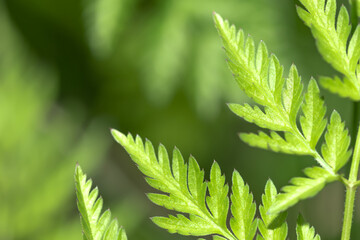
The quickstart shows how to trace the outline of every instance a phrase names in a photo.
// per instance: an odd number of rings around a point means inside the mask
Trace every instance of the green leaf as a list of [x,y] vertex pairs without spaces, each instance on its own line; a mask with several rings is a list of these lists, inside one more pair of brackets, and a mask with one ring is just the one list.
[[260,131],[259,134],[255,134],[251,133],[250,134],[244,133],[240,133],[240,137],[243,141],[251,146],[266,149],[271,149],[272,151],[286,153],[290,154],[305,155],[312,155],[312,151],[305,144],[301,142],[299,143],[295,137],[290,133],[285,133],[285,139],[275,132],[270,132],[270,136],[265,133]]
[[297,10],[299,16],[311,30],[316,40],[319,51],[325,60],[332,65],[335,69],[343,74],[349,83],[342,84],[352,88],[348,94],[346,89],[337,89],[341,83],[341,80],[331,81],[326,77],[325,87],[331,91],[337,93],[341,96],[350,97],[356,101],[360,100],[360,83],[356,69],[357,67],[360,56],[360,32],[359,27],[356,27],[354,33],[350,38],[351,28],[348,11],[346,10],[345,6],[342,6],[336,19],[336,0],[321,1],[315,2],[308,0],[300,0],[304,7],[305,8],[298,7]]
[[338,16],[336,24],[336,31],[340,42],[342,46],[346,46],[347,44],[348,38],[351,31],[351,26],[349,23],[349,15],[345,7],[346,6],[341,6]]
[[262,219],[259,224],[259,230],[263,238],[258,238],[256,239],[273,240],[285,240],[287,236],[288,229],[286,221],[287,213],[285,212],[277,214],[268,214],[269,209],[274,203],[276,201],[277,191],[275,186],[271,180],[268,180],[265,187],[265,194],[262,195],[262,204],[259,208],[260,214]]
[[[156,217],[152,218],[154,223],[172,233],[177,233],[185,235],[193,235],[198,236],[213,235],[217,234],[231,240],[236,239],[226,225],[227,214],[229,209],[228,191],[228,187],[225,183],[225,177],[221,174],[221,170],[216,162],[212,165],[209,184],[204,183],[204,173],[200,168],[194,158],[190,156],[189,164],[186,164],[179,150],[175,148],[171,165],[165,148],[161,144],[158,151],[158,157],[156,157],[155,151],[150,141],[146,140],[145,145],[138,135],[135,140],[131,134],[125,135],[115,130],[111,130],[112,134],[116,141],[121,144],[130,155],[133,160],[138,166],[139,170],[146,175],[146,181],[153,187],[165,193],[149,194],[148,196],[151,201],[158,205],[163,206],[168,209],[188,214],[189,217],[179,214],[175,216],[163,217]],[[205,196],[208,188],[210,196]]]
[[218,31],[223,40],[224,48],[229,59],[228,64],[236,80],[240,87],[249,97],[253,98],[255,102],[265,106],[271,106],[272,104],[273,97],[269,88],[268,79],[261,79],[264,74],[265,68],[262,66],[267,66],[269,57],[264,58],[264,54],[267,54],[266,46],[261,42],[258,52],[259,56],[256,56],[255,51],[255,44],[252,38],[250,37],[245,38],[243,30],[240,30],[237,34],[235,27],[229,25],[228,21],[224,21],[221,16],[215,13],[214,18],[215,24]]
[[237,115],[241,117],[247,121],[250,122],[254,123],[260,127],[265,128],[267,128],[276,131],[286,131],[290,130],[289,126],[285,124],[281,116],[278,112],[273,111],[271,108],[265,107],[265,113],[257,106],[251,107],[250,105],[246,104],[242,105],[238,104],[228,104],[229,108]]
[[348,52],[350,71],[355,71],[360,57],[360,27],[358,26],[357,26],[355,31],[353,34],[351,39],[349,43]]
[[85,23],[86,31],[88,38],[89,44],[94,54],[98,57],[108,57],[114,49],[115,45],[124,26],[126,17],[128,16],[131,11],[132,7],[133,1],[125,0],[84,0],[85,10],[84,15],[83,13]]
[[342,97],[346,98],[346,97],[351,99],[355,101],[359,101],[360,100],[360,96],[353,82],[351,82],[348,78],[344,77],[343,82],[339,77],[335,76],[333,79],[329,77],[320,77],[320,83],[322,87],[328,90],[333,93],[337,94]]
[[300,117],[300,122],[302,129],[303,134],[309,143],[311,148],[314,149],[326,126],[327,122],[324,118],[326,113],[326,109],[324,105],[324,101],[320,97],[319,89],[315,80],[311,79],[309,83],[307,92],[305,95],[305,102],[302,106],[302,108],[304,115]]
[[[214,19],[217,30],[222,39],[223,45],[228,58],[228,63],[229,67],[240,87],[244,92],[258,104],[263,105],[263,111],[257,106],[251,107],[247,104],[243,105],[231,104],[229,106],[234,113],[248,121],[252,122],[261,127],[276,131],[284,131],[284,138],[272,131],[270,137],[261,131],[259,135],[251,134],[240,134],[241,139],[250,145],[270,150],[293,154],[308,155],[312,156],[323,168],[333,174],[333,171],[322,158],[315,147],[326,125],[324,118],[325,110],[323,103],[319,96],[319,90],[315,82],[311,81],[309,87],[309,91],[306,95],[307,99],[303,107],[304,116],[302,117],[301,124],[303,131],[302,134],[297,125],[297,118],[301,104],[303,103],[303,85],[295,65],[291,66],[287,79],[285,80],[283,76],[283,69],[278,60],[274,55],[269,56],[265,44],[261,41],[256,51],[255,43],[251,37],[246,37],[242,30],[236,31],[235,27],[230,25],[228,21],[222,19],[220,15],[214,12]],[[331,14],[333,10],[329,9],[327,13]],[[304,16],[307,14],[303,11],[299,10]],[[319,120],[320,124],[315,121]]]
[[149,30],[147,33],[150,38],[146,42],[146,48],[141,52],[138,69],[140,69],[141,79],[148,99],[155,104],[159,105],[163,105],[171,100],[176,90],[181,83],[181,74],[186,66],[187,58],[187,46],[190,44],[186,17],[186,13],[180,9],[179,2],[173,1],[165,4],[161,10],[149,23]]
[[256,204],[254,203],[253,196],[249,191],[249,186],[245,184],[239,173],[235,170],[233,173],[232,179],[231,212],[233,216],[230,220],[230,225],[233,232],[238,239],[249,240],[253,240],[256,233],[258,223],[258,219],[254,219],[256,212]]
[[294,205],[301,200],[309,198],[314,196],[323,189],[326,183],[332,182],[338,179],[338,176],[330,173],[324,169],[319,167],[310,167],[312,168],[307,168],[303,171],[308,178],[301,177],[293,178],[290,182],[291,185],[286,186],[282,188],[283,193],[281,193],[277,196],[276,200],[273,204],[268,211],[271,214],[278,213],[286,210],[290,207]]
[[110,210],[106,210],[101,216],[103,201],[101,197],[98,197],[98,188],[91,190],[92,185],[92,181],[86,179],[86,176],[79,165],[77,165],[75,171],[75,181],[77,198],[78,202],[77,203],[79,211],[81,215],[81,220],[83,232],[83,238],[87,240],[111,240],[115,239],[122,240],[127,240],[126,234],[123,228],[118,226],[117,219],[111,220],[111,214]]
[[268,79],[269,77],[269,86],[275,101],[276,106],[281,107],[282,105],[282,95],[283,87],[285,80],[283,76],[283,70],[284,72],[283,66],[281,66],[279,61],[276,56],[272,54],[270,57],[269,74]]
[[207,196],[206,201],[208,207],[214,218],[216,223],[223,228],[226,228],[227,213],[229,208],[228,189],[228,185],[225,185],[225,176],[221,175],[221,171],[219,166],[215,161],[211,167],[210,176],[210,180],[208,184],[209,196]]
[[179,214],[176,216],[169,215],[169,217],[153,217],[152,220],[155,224],[162,228],[166,229],[171,233],[178,233],[184,235],[188,235],[199,236],[208,235],[210,230],[211,231],[215,231],[215,229],[210,226],[209,225],[207,221],[202,218],[195,215],[190,215],[190,218],[186,218],[183,214]]
[[296,126],[296,119],[298,111],[302,101],[302,92],[303,86],[301,82],[301,79],[295,66],[296,65],[292,65],[290,69],[289,76],[287,79],[286,84],[286,88],[284,89],[283,96],[283,102],[285,110],[288,114],[289,118],[289,120],[292,126]]
[[331,116],[330,123],[327,128],[327,131],[325,135],[325,139],[326,143],[323,144],[321,150],[323,156],[325,160],[334,170],[336,172],[346,164],[350,157],[352,152],[349,148],[350,144],[350,137],[346,128],[345,130],[345,123],[341,122],[341,118],[339,114],[334,110]]
[[315,229],[305,222],[304,218],[301,216],[303,215],[299,215],[298,217],[296,229],[297,236],[297,240],[321,240],[320,236],[317,233],[315,236]]

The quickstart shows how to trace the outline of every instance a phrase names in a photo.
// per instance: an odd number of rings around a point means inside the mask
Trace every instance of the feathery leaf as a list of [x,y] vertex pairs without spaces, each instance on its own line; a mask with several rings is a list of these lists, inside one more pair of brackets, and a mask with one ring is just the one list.
[[342,97],[346,98],[350,98],[355,101],[359,101],[360,99],[360,95],[357,91],[355,85],[347,78],[345,76],[343,80],[336,76],[334,78],[326,77],[320,77],[319,80],[322,87],[328,90],[333,93],[335,93]]
[[275,152],[279,152],[292,154],[303,155],[311,155],[312,153],[307,146],[307,145],[302,142],[299,143],[295,137],[290,133],[285,132],[285,139],[275,132],[270,132],[270,136],[260,130],[259,134],[255,134],[251,133],[250,134],[244,133],[240,133],[240,137],[243,141],[251,146],[265,149],[269,149]]
[[249,186],[245,184],[239,173],[234,170],[232,178],[232,190],[231,201],[232,203],[231,208],[231,212],[233,216],[230,220],[230,224],[231,228],[235,235],[239,239],[250,240],[254,239],[255,234],[258,226],[258,220],[256,219],[254,220],[256,212],[256,205],[253,200],[253,195],[249,191]]
[[302,106],[302,108],[304,115],[300,117],[300,122],[304,135],[312,148],[314,149],[326,126],[327,122],[324,118],[326,111],[326,109],[324,105],[324,101],[320,98],[318,85],[314,79],[311,79],[309,83],[307,92],[305,96],[305,102]]
[[[297,7],[298,14],[299,16],[311,30],[316,40],[319,51],[326,61],[332,65],[332,67],[344,75],[347,82],[342,83],[337,77],[333,82],[328,78],[322,81],[324,87],[333,92],[337,93],[341,96],[349,97],[356,101],[360,100],[360,76],[357,71],[359,58],[360,58],[360,31],[359,26],[357,26],[352,36],[350,36],[351,28],[348,11],[346,10],[345,6],[341,6],[337,18],[336,17],[336,0],[320,1],[316,3],[311,0],[300,0],[304,8],[300,7]],[[351,93],[346,94],[345,90],[337,87],[340,85],[345,85],[352,88]]]
[[296,229],[297,236],[297,240],[321,240],[320,236],[317,233],[315,236],[315,229],[305,222],[304,218],[301,216],[303,215],[299,215],[298,217]]
[[284,122],[280,115],[276,112],[271,109],[272,108],[265,107],[265,113],[257,106],[251,107],[250,105],[246,104],[242,105],[238,104],[228,104],[229,107],[235,114],[249,122],[252,122],[259,126],[263,128],[267,128],[271,130],[278,131],[286,131],[291,130],[288,125],[284,124]]
[[327,131],[325,137],[326,143],[323,144],[321,150],[323,156],[325,160],[334,170],[336,172],[346,164],[350,157],[352,152],[349,148],[350,144],[350,136],[348,135],[348,131],[345,127],[345,123],[341,121],[340,115],[335,111],[331,115],[330,123],[327,127]]
[[228,191],[228,185],[225,185],[225,176],[221,175],[221,171],[219,166],[215,161],[211,167],[210,176],[210,180],[208,184],[209,196],[206,197],[206,201],[207,205],[215,220],[217,224],[223,228],[226,228],[226,223],[229,206]]
[[[295,65],[291,66],[288,77],[285,79],[283,76],[283,69],[278,60],[274,55],[269,56],[268,51],[264,43],[260,42],[256,52],[253,39],[250,37],[246,37],[242,30],[236,31],[235,27],[230,25],[228,21],[222,19],[220,15],[214,12],[214,21],[220,35],[228,58],[228,65],[241,89],[258,104],[264,106],[264,112],[258,106],[251,107],[247,104],[243,105],[231,104],[229,106],[234,113],[248,121],[254,123],[263,128],[267,128],[274,131],[285,131],[284,138],[272,131],[270,137],[261,131],[259,135],[251,134],[240,134],[241,139],[250,145],[270,150],[293,154],[310,155],[325,169],[332,174],[333,171],[316,150],[316,144],[320,137],[326,125],[326,120],[324,120],[325,109],[323,102],[319,95],[319,90],[314,80],[310,81],[305,104],[303,101],[303,85]],[[301,121],[302,133],[298,127],[296,122],[300,107],[302,103],[303,116]],[[307,15],[303,11],[302,15]],[[319,119],[320,124],[316,123]]]
[[172,210],[184,213],[189,214],[189,218],[179,213],[177,216],[161,217],[156,217],[152,218],[153,222],[159,226],[166,229],[170,232],[179,234],[201,236],[218,234],[228,239],[237,239],[227,228],[226,221],[229,207],[228,192],[228,187],[225,183],[225,177],[221,175],[220,169],[215,161],[211,169],[210,180],[208,184],[209,196],[206,197],[207,185],[204,181],[204,172],[200,168],[194,158],[190,156],[189,164],[186,164],[179,150],[175,148],[171,165],[165,148],[161,144],[158,151],[158,157],[156,157],[155,151],[150,141],[146,140],[145,145],[138,135],[135,140],[131,134],[127,136],[115,130],[111,130],[112,134],[117,142],[121,144],[129,154],[140,170],[147,176],[146,180],[150,185],[167,194],[156,194],[152,193],[148,195],[150,200],[156,204]]
[[287,236],[288,229],[286,221],[287,213],[285,212],[277,214],[268,214],[269,209],[274,203],[276,199],[277,194],[277,190],[275,186],[271,180],[268,180],[265,187],[265,194],[262,195],[262,204],[259,208],[260,213],[262,221],[260,221],[259,226],[259,230],[262,236],[263,237],[259,239],[270,240],[285,240]]
[[289,76],[286,82],[286,88],[284,89],[283,96],[284,109],[288,114],[290,122],[292,126],[296,126],[296,119],[298,111],[302,101],[302,92],[303,86],[301,82],[301,79],[295,66],[296,65],[292,65],[290,69]]
[[338,176],[330,174],[330,173],[322,168],[318,167],[311,167],[304,170],[305,175],[309,178],[300,177],[294,178],[289,182],[293,185],[289,185],[282,188],[283,193],[281,193],[277,196],[275,201],[268,211],[270,214],[277,213],[287,210],[290,207],[294,205],[301,200],[309,198],[315,196],[318,192],[322,190],[326,183],[332,182],[338,180]]
[[111,214],[110,210],[106,210],[101,216],[103,201],[101,197],[98,198],[98,188],[91,190],[92,185],[92,181],[86,179],[86,176],[79,165],[77,165],[75,171],[75,180],[78,208],[81,215],[81,220],[83,231],[83,238],[86,240],[127,240],[126,234],[124,229],[118,225],[117,219],[111,220]]
[[239,173],[235,171],[232,178],[231,211],[232,215],[230,222],[231,231],[227,226],[227,218],[230,204],[228,196],[229,188],[218,164],[214,162],[211,168],[210,175],[210,182],[204,183],[204,172],[193,157],[190,157],[188,165],[185,163],[179,150],[175,148],[171,165],[165,148],[161,144],[158,151],[158,157],[156,157],[154,149],[150,141],[146,141],[145,147],[140,137],[136,137],[136,141],[130,134],[126,136],[115,130],[111,130],[116,141],[122,145],[129,154],[140,170],[147,176],[146,179],[149,185],[165,193],[152,193],[148,194],[149,199],[156,204],[178,212],[188,214],[188,217],[182,214],[172,215],[168,217],[156,217],[152,218],[154,223],[172,233],[177,233],[185,235],[205,236],[208,235],[219,235],[218,239],[228,239],[233,240],[237,239],[252,240],[255,235],[258,223],[259,222],[255,219],[256,205],[253,201],[253,196],[249,192],[249,187],[245,185]]
[[171,233],[178,233],[184,235],[202,236],[210,234],[209,233],[209,231],[217,231],[211,226],[209,226],[208,222],[202,218],[198,216],[194,215],[190,215],[190,218],[186,218],[183,214],[179,214],[176,216],[169,215],[169,217],[153,217],[152,220],[155,224],[162,228],[166,229]]

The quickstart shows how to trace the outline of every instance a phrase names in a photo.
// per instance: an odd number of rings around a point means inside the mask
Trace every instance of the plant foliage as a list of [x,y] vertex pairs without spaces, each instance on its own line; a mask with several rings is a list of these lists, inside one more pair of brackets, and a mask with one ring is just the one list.
[[[352,153],[348,131],[338,112],[333,111],[328,124],[326,116],[326,108],[315,79],[311,78],[306,89],[295,65],[291,66],[288,75],[284,77],[284,69],[275,55],[270,53],[263,41],[256,45],[251,36],[246,36],[243,30],[238,31],[218,14],[214,13],[215,25],[222,40],[227,57],[228,65],[240,88],[258,105],[252,106],[248,104],[229,104],[229,108],[236,114],[244,119],[270,131],[270,133],[241,133],[240,138],[249,145],[284,153],[311,156],[320,166],[307,167],[304,171],[305,177],[297,177],[290,180],[290,184],[279,193],[271,180],[266,183],[265,192],[262,197],[262,203],[259,207],[260,219],[256,218],[256,205],[248,186],[237,171],[233,172],[230,197],[229,188],[218,164],[214,162],[211,168],[209,182],[204,180],[205,173],[200,168],[194,157],[190,156],[188,163],[185,162],[179,150],[175,147],[171,161],[164,146],[160,144],[157,153],[149,140],[144,141],[138,136],[126,135],[116,130],[111,130],[114,139],[121,144],[146,178],[147,183],[160,192],[147,194],[153,203],[178,213],[164,217],[153,217],[152,222],[172,233],[197,236],[211,236],[215,239],[237,239],[286,240],[288,233],[286,210],[300,201],[315,196],[328,183],[338,180],[342,181],[347,189],[342,239],[350,239],[350,228],[356,187],[359,183],[357,173],[360,162],[360,133],[357,142],[349,179],[343,177],[337,173],[348,161]],[[324,77],[321,81],[324,87],[341,95],[360,101],[359,61],[360,55],[360,28],[356,27],[351,35],[348,10],[342,5],[336,18],[336,0],[300,0],[303,6],[298,8],[298,14],[311,29],[320,52],[328,63],[344,75],[344,79]],[[100,236],[104,234],[109,225],[101,223],[103,218],[110,222],[109,217],[100,217],[102,199],[95,201],[98,193],[96,188],[90,194],[91,182],[86,182],[86,178],[78,168],[76,176],[79,204],[85,237],[89,240],[91,235]],[[301,215],[298,218],[296,230],[298,240],[320,240],[313,227],[306,223]],[[318,147],[321,138],[325,130],[324,142]]]
[[200,168],[196,161],[193,157],[188,158],[190,163],[186,164],[179,150],[175,148],[173,152],[172,162],[171,164],[165,147],[160,144],[157,157],[151,142],[147,140],[144,144],[141,138],[137,136],[135,140],[130,134],[126,136],[115,130],[111,130],[116,141],[120,143],[128,152],[141,171],[147,176],[146,181],[153,187],[165,193],[165,194],[152,193],[148,195],[149,199],[156,204],[172,210],[187,214],[189,218],[182,214],[175,215],[169,215],[169,217],[156,217],[152,218],[154,223],[172,233],[179,233],[185,235],[205,236],[208,235],[219,235],[229,239],[253,239],[257,228],[257,220],[254,219],[256,210],[256,206],[252,196],[249,192],[249,187],[245,185],[239,173],[235,171],[233,175],[233,182],[231,199],[233,200],[231,207],[232,216],[230,222],[230,230],[227,226],[227,217],[230,205],[228,195],[229,188],[225,181],[225,177],[221,172],[220,168],[216,162],[213,163],[210,173],[210,180],[208,183],[204,182],[204,172]]
[[[284,153],[303,155],[310,155],[320,164],[321,168],[317,167],[305,169],[306,178],[295,178],[291,180],[292,186],[283,188],[284,193],[279,195],[274,206],[270,208],[270,212],[275,213],[282,211],[295,204],[300,200],[313,196],[323,188],[326,183],[339,179],[336,173],[348,160],[351,154],[349,149],[350,139],[338,113],[334,112],[328,125],[325,117],[326,109],[315,80],[311,78],[304,97],[303,95],[303,84],[296,68],[292,64],[287,79],[283,75],[283,68],[273,53],[269,55],[265,45],[262,41],[256,49],[254,41],[251,37],[246,37],[242,30],[236,31],[235,27],[229,25],[228,21],[224,21],[216,12],[214,16],[215,24],[222,39],[228,59],[228,65],[241,89],[258,104],[262,106],[263,110],[256,106],[233,104],[229,105],[230,109],[239,116],[250,122],[254,123],[263,128],[271,129],[270,136],[262,131],[258,134],[250,133],[240,133],[241,139],[249,145]],[[325,137],[326,142],[322,147],[322,157],[316,148],[319,140],[327,125],[327,130]],[[300,123],[301,131],[296,122],[301,108]],[[276,131],[284,132],[284,137],[280,136]]]
[[76,162],[83,163],[88,169],[92,169],[104,157],[109,142],[102,137],[98,126],[84,127],[79,116],[73,116],[55,103],[55,92],[57,76],[56,72],[32,53],[12,23],[4,1],[0,1],[0,33],[1,37],[0,52],[0,113],[1,117],[0,124],[0,203],[0,239],[55,239],[58,235],[70,240],[79,238],[79,233],[76,227],[75,218],[68,216],[68,211],[64,210],[72,196],[73,190],[72,183],[73,167]]
[[259,208],[260,213],[262,220],[259,225],[259,230],[262,237],[258,236],[257,240],[258,239],[273,240],[285,240],[287,236],[288,229],[286,221],[287,213],[285,212],[277,214],[268,214],[269,208],[273,205],[276,200],[277,190],[275,186],[271,180],[268,180],[265,187],[265,193],[262,197],[262,204]]
[[118,221],[115,219],[111,220],[111,214],[110,210],[106,210],[105,212],[101,214],[102,211],[103,201],[101,197],[98,197],[99,191],[97,187],[91,190],[92,184],[92,180],[87,180],[86,176],[79,165],[77,165],[75,171],[75,180],[78,208],[81,215],[81,220],[83,232],[83,239],[88,240],[128,240],[124,229],[118,225]]
[[[171,162],[164,146],[159,146],[157,156],[151,142],[147,140],[143,143],[142,139],[138,136],[134,139],[131,134],[125,135],[116,130],[111,130],[115,140],[123,146],[137,165],[141,172],[145,174],[148,184],[163,193],[152,193],[148,194],[149,199],[154,203],[168,209],[177,211],[179,214],[166,217],[153,217],[152,221],[159,226],[166,229],[171,233],[178,233],[184,235],[202,236],[213,235],[215,239],[232,239],[253,240],[259,227],[260,234],[256,239],[275,240],[286,239],[287,233],[286,212],[267,215],[271,207],[277,199],[277,190],[271,180],[267,182],[262,200],[262,204],[259,208],[261,219],[255,219],[256,207],[252,195],[249,191],[249,186],[245,184],[241,176],[236,170],[233,174],[230,201],[228,196],[229,188],[225,181],[225,177],[221,172],[219,165],[214,161],[210,171],[210,182],[204,182],[204,172],[193,157],[189,157],[189,163],[185,163],[180,151],[176,148],[174,149]],[[230,206],[231,215],[229,225],[227,221]]]
[[333,79],[326,77],[321,78],[320,81],[323,87],[343,97],[348,97],[355,101],[360,101],[360,83],[359,66],[358,61],[360,57],[360,29],[358,25],[351,36],[351,26],[349,23],[349,14],[345,7],[346,6],[341,6],[338,14],[336,18],[336,0],[327,0],[329,1],[319,0],[315,1],[311,0],[300,0],[300,1],[304,7],[297,7],[298,14],[308,27],[309,26],[316,40],[319,51],[326,61],[331,64],[332,67],[345,76],[342,82],[339,77],[334,77]]
[[[135,25],[137,34],[132,40],[139,43],[134,47],[139,51],[135,54],[134,63],[139,70],[142,86],[150,102],[159,105],[169,104],[179,92],[185,92],[186,96],[194,103],[194,107],[201,117],[209,119],[218,116],[223,99],[243,99],[245,95],[237,93],[234,82],[230,81],[230,75],[222,63],[221,50],[218,46],[218,39],[213,29],[209,28],[209,14],[215,9],[221,9],[223,13],[237,21],[245,23],[249,28],[260,33],[268,39],[283,45],[289,44],[280,36],[281,25],[276,24],[283,16],[279,15],[277,5],[265,0],[251,1],[245,1],[229,0],[225,1],[207,0],[184,0],[180,1],[174,0],[168,0],[164,2],[156,2],[146,13],[144,18],[135,17],[132,23]],[[256,15],[257,22],[250,20],[246,15],[250,12]],[[258,4],[262,6],[262,11],[257,11]],[[257,28],[260,21],[264,27]],[[273,31],[266,31],[270,26]],[[145,36],[139,39],[138,35]],[[281,1],[275,0],[279,5]]]
[[302,215],[299,215],[297,222],[296,232],[297,234],[297,239],[300,240],[319,240],[321,239],[319,235],[317,234],[315,234],[315,229],[305,222],[304,217],[303,219]]

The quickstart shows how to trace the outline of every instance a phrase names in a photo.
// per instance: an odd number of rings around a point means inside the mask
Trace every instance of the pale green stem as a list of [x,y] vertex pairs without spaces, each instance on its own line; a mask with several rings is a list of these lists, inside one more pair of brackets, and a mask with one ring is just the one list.
[[354,203],[355,199],[356,187],[347,187],[346,194],[345,206],[343,223],[343,227],[342,231],[341,240],[349,240],[350,238],[351,233],[351,229],[353,213]]
[[[357,135],[353,157],[350,170],[349,178],[346,184],[346,194],[344,214],[343,225],[341,240],[349,240],[351,235],[352,220],[353,216],[356,189],[359,184],[359,181],[357,181],[359,165],[360,163],[360,131],[356,128],[359,121],[359,104],[356,102],[354,102],[353,109],[352,138],[354,139],[357,130]],[[357,0],[351,0],[351,15],[352,33],[354,32],[358,24]]]
[[357,180],[358,172],[360,161],[360,131],[358,130],[353,157],[350,170],[349,178],[346,187],[346,191],[345,208],[344,213],[343,226],[341,240],[349,240],[350,238],[351,232],[352,222],[354,207],[355,196],[357,185]]

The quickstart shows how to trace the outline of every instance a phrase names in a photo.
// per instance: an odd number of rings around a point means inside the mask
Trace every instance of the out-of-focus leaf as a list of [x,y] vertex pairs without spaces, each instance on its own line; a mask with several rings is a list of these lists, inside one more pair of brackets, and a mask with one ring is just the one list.
[[0,33],[2,41],[0,48],[0,116],[0,129],[1,133],[0,142],[0,194],[1,198],[0,213],[0,239],[19,239],[31,236],[38,239],[42,239],[42,234],[47,235],[64,223],[61,219],[68,213],[63,207],[73,194],[73,188],[70,181],[73,167],[76,162],[83,162],[90,170],[104,156],[108,143],[100,133],[99,126],[93,125],[86,130],[80,126],[81,118],[71,117],[54,104],[54,100],[56,81],[56,72],[33,56],[27,49],[8,18],[2,1],[0,1]]
[[127,16],[132,12],[132,5],[137,1],[133,0],[83,0],[84,4],[84,17],[85,25],[87,33],[88,41],[93,52],[96,56],[101,57],[106,57],[111,54],[119,39],[119,36],[125,24]]

